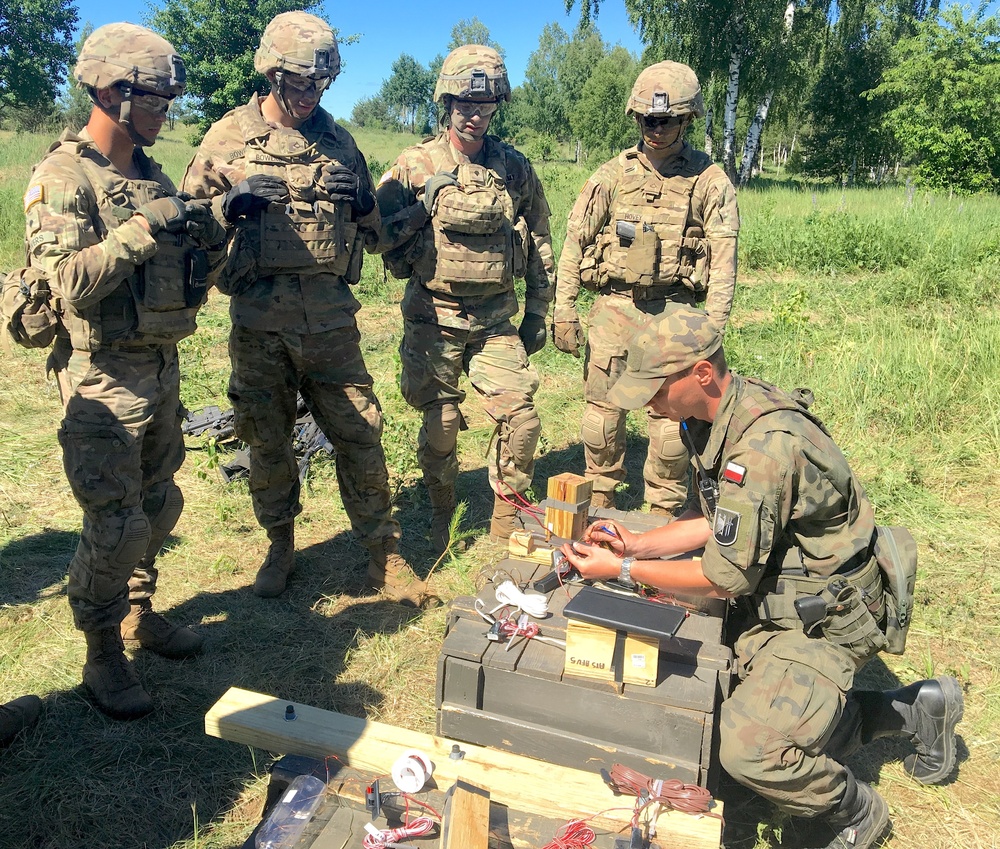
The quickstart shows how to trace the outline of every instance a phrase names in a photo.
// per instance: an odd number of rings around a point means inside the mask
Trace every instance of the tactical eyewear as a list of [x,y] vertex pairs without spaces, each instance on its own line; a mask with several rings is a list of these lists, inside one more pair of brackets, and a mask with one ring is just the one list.
[[642,118],[644,128],[651,130],[668,127],[677,126],[683,121],[683,117],[679,116],[665,116],[659,117],[645,114]]
[[452,106],[464,117],[471,117],[475,116],[488,117],[492,116],[496,111],[498,107],[498,103],[494,101],[472,101],[455,99]]
[[282,82],[299,96],[309,95],[324,92],[331,82],[333,78],[327,76],[318,78],[310,77],[304,77],[297,75],[285,73],[282,78]]
[[173,101],[173,97],[161,95],[146,91],[133,87],[131,90],[130,100],[132,105],[152,115],[166,115]]

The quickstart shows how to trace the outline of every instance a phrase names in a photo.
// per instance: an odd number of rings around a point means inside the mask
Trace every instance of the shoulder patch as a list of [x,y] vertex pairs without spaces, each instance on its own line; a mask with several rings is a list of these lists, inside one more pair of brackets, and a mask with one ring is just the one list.
[[716,511],[713,527],[713,535],[717,543],[722,546],[730,546],[736,541],[741,517],[739,512],[719,507]]
[[36,184],[28,189],[24,196],[24,212],[27,213],[34,204],[45,201],[45,191],[44,186]]
[[747,468],[734,462],[729,462],[723,472],[723,478],[727,481],[742,486],[746,478]]

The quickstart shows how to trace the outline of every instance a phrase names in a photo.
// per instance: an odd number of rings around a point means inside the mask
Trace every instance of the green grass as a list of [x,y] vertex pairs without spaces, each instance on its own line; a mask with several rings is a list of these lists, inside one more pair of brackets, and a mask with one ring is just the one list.
[[[197,659],[177,664],[137,652],[135,661],[157,704],[155,716],[134,724],[111,723],[90,707],[78,689],[84,644],[72,625],[65,597],[65,568],[76,542],[81,516],[65,482],[55,432],[60,416],[58,394],[44,373],[45,353],[13,349],[0,352],[0,698],[36,691],[47,703],[40,725],[0,758],[0,846],[219,849],[240,844],[259,816],[269,755],[204,736],[203,714],[230,684],[425,731],[434,730],[434,670],[446,614],[440,610],[412,619],[371,598],[356,597],[364,559],[341,506],[332,464],[324,458],[314,463],[298,529],[299,569],[286,596],[265,605],[248,590],[267,542],[254,521],[245,484],[222,485],[210,450],[193,441],[179,481],[186,494],[186,509],[162,557],[157,607],[206,634],[207,651]],[[906,779],[893,745],[876,744],[851,765],[888,798],[895,824],[893,849],[995,847],[1000,829],[1000,672],[1000,520],[992,479],[1000,454],[1000,312],[997,295],[1000,199],[955,199],[922,193],[763,187],[742,192],[741,276],[726,345],[734,369],[787,387],[810,386],[816,394],[815,410],[827,423],[874,499],[880,522],[910,526],[920,545],[917,609],[906,656],[878,660],[864,675],[876,684],[946,673],[963,681],[967,699],[957,780],[945,787],[923,788]],[[386,418],[384,442],[407,554],[424,573],[433,563],[425,538],[428,506],[413,452],[420,419],[402,400],[398,389],[401,282],[384,277],[379,261],[368,258],[358,292],[364,351]],[[535,490],[543,492],[545,475],[583,469],[579,440],[582,364],[549,346],[533,358],[542,379],[538,399],[543,428]],[[464,410],[470,429],[462,434],[459,497],[468,503],[466,524],[476,535],[470,552],[437,567],[433,586],[443,598],[470,591],[478,568],[495,562],[500,552],[483,537],[491,502],[482,461],[492,425],[470,395]],[[227,299],[213,294],[196,335],[182,343],[182,399],[191,408],[227,403]],[[5,135],[0,147],[0,269],[17,263],[23,232],[20,198],[31,166],[50,139]],[[554,241],[561,245],[568,209],[591,169],[547,162],[538,167],[551,206]],[[727,846],[776,846],[781,821],[764,806],[728,808]],[[371,162],[386,165],[416,137],[364,132],[357,139]],[[629,506],[641,506],[642,416],[630,419],[630,477],[622,496]],[[191,153],[182,128],[168,135],[151,151],[177,181]]]

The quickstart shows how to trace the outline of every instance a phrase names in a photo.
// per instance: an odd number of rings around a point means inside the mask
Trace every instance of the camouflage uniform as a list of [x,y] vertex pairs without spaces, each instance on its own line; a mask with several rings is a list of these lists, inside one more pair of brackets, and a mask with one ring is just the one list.
[[[659,315],[679,304],[692,306],[705,301],[708,313],[724,327],[728,319],[735,285],[739,220],[734,187],[721,169],[687,143],[657,171],[646,157],[642,143],[603,165],[586,183],[570,214],[558,271],[554,323],[577,321],[576,304],[581,285],[599,293],[590,311],[585,366],[585,396],[587,403],[582,425],[587,477],[594,482],[594,492],[612,500],[615,487],[625,479],[625,413],[608,402],[608,392],[624,371],[628,342],[652,316]],[[649,412],[649,446],[644,471],[646,501],[663,512],[673,512],[686,501],[688,456],[675,423]],[[647,237],[658,239],[647,268],[639,268],[635,260]],[[638,231],[629,250],[629,240],[615,233],[620,222],[636,227]],[[677,63],[659,63],[643,73],[656,73],[662,66],[677,67]],[[642,76],[635,85],[642,89]],[[642,110],[633,105],[631,114]]]
[[[418,443],[418,457],[428,487],[453,488],[458,474],[456,443],[460,419],[457,406],[466,398],[458,383],[464,370],[498,430],[487,460],[492,491],[523,493],[531,484],[540,423],[532,399],[538,387],[538,374],[529,361],[511,318],[519,312],[513,276],[523,276],[526,282],[525,312],[545,316],[553,293],[549,282],[553,264],[547,205],[540,182],[527,159],[509,145],[489,135],[475,161],[504,186],[511,201],[515,255],[502,262],[502,273],[493,281],[477,279],[471,252],[460,244],[452,257],[464,282],[443,281],[441,242],[435,248],[435,227],[420,201],[426,181],[438,172],[457,171],[470,163],[443,133],[403,152],[380,182],[377,196],[393,200],[383,211],[383,235],[379,250],[391,252],[386,262],[397,276],[409,276],[402,304],[404,335],[400,350],[402,362],[401,391],[407,402],[425,415]],[[448,417],[444,426],[430,420]]]
[[[378,208],[357,219],[346,204],[331,201],[319,176],[329,163],[346,164],[366,186],[372,187],[367,165],[350,134],[319,106],[299,129],[272,126],[264,120],[256,94],[249,103],[226,114],[207,133],[182,182],[182,189],[196,197],[212,197],[219,207],[226,192],[254,173],[278,176],[288,184],[292,197],[288,206],[274,204],[259,217],[237,224],[228,262],[220,275],[219,288],[231,295],[230,353],[233,367],[229,390],[238,435],[251,446],[250,490],[257,519],[266,530],[291,522],[301,511],[299,482],[292,441],[297,392],[301,393],[323,431],[336,448],[336,465],[342,500],[355,532],[364,541],[400,536],[399,524],[392,518],[388,477],[381,441],[382,415],[362,354],[355,315],[361,306],[349,287],[360,279],[364,243],[374,246],[381,226]],[[312,222],[326,214],[329,218],[312,226],[329,226],[328,242],[310,255],[294,243],[294,236],[280,241],[288,220]]]

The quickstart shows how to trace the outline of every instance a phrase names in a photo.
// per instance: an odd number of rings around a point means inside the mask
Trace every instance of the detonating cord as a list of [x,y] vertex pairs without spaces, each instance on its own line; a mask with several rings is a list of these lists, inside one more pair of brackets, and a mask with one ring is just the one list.
[[553,839],[541,849],[585,849],[591,846],[596,837],[595,831],[582,820],[573,820],[560,827]]
[[[428,834],[434,829],[435,821],[428,816],[422,815],[411,821],[409,819],[409,806],[411,802],[427,810],[440,820],[441,816],[434,808],[407,793],[400,793],[406,803],[403,818],[404,825],[398,828],[381,830],[369,822],[365,827],[368,833],[364,838],[363,843],[364,849],[382,849],[390,845],[398,843],[408,837],[417,837]],[[384,794],[384,798],[396,794]]]
[[651,805],[661,805],[666,808],[692,814],[701,814],[717,818],[725,824],[722,816],[710,810],[714,800],[710,792],[706,789],[697,785],[685,784],[677,779],[652,779],[628,767],[615,763],[605,778],[608,784],[617,792],[638,797],[632,824],[637,825],[641,812]]

